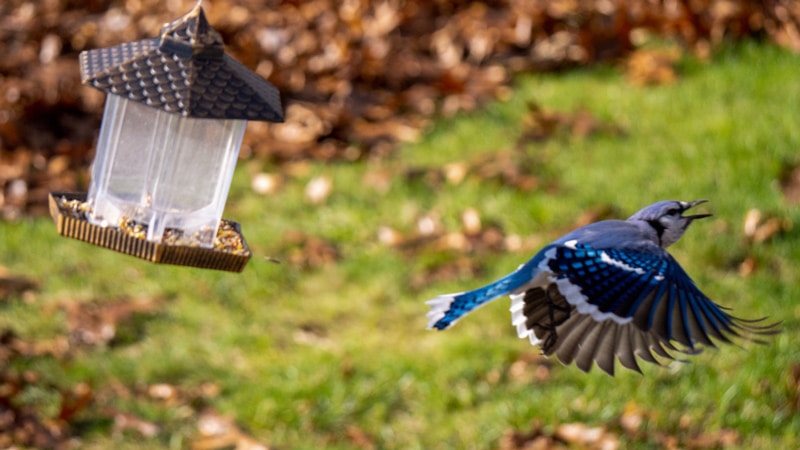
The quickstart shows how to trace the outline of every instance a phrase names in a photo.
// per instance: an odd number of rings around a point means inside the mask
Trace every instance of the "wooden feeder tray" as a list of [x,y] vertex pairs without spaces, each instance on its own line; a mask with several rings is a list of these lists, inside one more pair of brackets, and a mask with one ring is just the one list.
[[217,247],[207,248],[185,245],[176,245],[152,242],[132,235],[114,227],[102,227],[88,222],[82,214],[76,214],[59,205],[59,200],[85,202],[87,193],[49,193],[49,206],[50,214],[57,226],[58,234],[160,264],[168,264],[235,272],[241,272],[249,261],[251,254],[237,223],[223,219],[221,224],[242,245],[235,250]]

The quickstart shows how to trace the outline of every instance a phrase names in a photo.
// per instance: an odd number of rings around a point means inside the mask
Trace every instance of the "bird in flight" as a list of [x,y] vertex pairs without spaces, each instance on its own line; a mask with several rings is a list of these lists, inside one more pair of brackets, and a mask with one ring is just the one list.
[[472,310],[502,296],[510,295],[512,323],[520,338],[528,338],[533,345],[539,345],[546,356],[556,355],[563,364],[574,364],[587,373],[594,363],[607,374],[614,375],[615,359],[627,368],[642,373],[635,357],[661,366],[659,359],[674,360],[673,352],[696,354],[705,346],[716,347],[715,342],[732,343],[736,339],[746,339],[764,343],[752,336],[778,334],[780,323],[764,324],[764,319],[749,320],[734,316],[703,294],[666,248],[678,241],[692,222],[712,214],[685,214],[689,209],[707,201],[701,200],[688,202],[667,200],[645,207],[626,220],[607,220],[593,223],[570,232],[541,249],[533,258],[508,275],[488,285],[466,292],[441,295],[427,302],[430,307],[428,329],[446,330]]

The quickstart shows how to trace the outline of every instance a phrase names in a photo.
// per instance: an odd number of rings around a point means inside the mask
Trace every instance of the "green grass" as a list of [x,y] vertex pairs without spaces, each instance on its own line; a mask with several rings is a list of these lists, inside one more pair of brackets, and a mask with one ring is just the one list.
[[[770,47],[749,44],[725,50],[709,64],[689,60],[680,63],[681,81],[671,86],[633,88],[616,68],[599,68],[518,79],[511,99],[466,116],[438,122],[419,143],[406,146],[389,160],[327,165],[312,163],[307,173],[289,178],[282,191],[262,197],[249,189],[251,173],[280,170],[253,160],[239,164],[224,217],[239,221],[255,256],[241,275],[155,265],[59,237],[47,217],[0,224],[0,263],[13,273],[32,277],[43,283],[33,302],[12,301],[0,307],[0,329],[10,327],[25,339],[46,339],[66,332],[66,319],[54,306],[65,301],[110,300],[126,296],[163,297],[162,311],[143,320],[141,337],[123,345],[82,351],[66,362],[41,357],[16,363],[36,370],[61,387],[85,381],[102,393],[112,382],[135,388],[165,382],[190,389],[214,381],[221,395],[205,400],[261,441],[284,448],[358,448],[345,430],[354,426],[366,433],[378,448],[495,448],[508,429],[527,431],[536,420],[549,432],[562,423],[581,422],[620,433],[619,417],[631,404],[647,412],[643,438],[620,437],[627,446],[657,447],[656,435],[676,435],[683,446],[698,433],[734,429],[738,448],[792,448],[800,437],[800,420],[790,379],[790,365],[800,363],[800,299],[798,295],[800,248],[797,227],[765,243],[749,246],[741,234],[745,213],[753,207],[798,223],[798,207],[786,204],[777,182],[784,164],[800,158],[798,56]],[[420,215],[435,214],[449,231],[458,231],[461,212],[471,206],[506,232],[544,243],[569,229],[583,210],[608,204],[627,214],[666,197],[685,200],[708,198],[716,218],[697,223],[671,251],[707,294],[746,318],[765,315],[784,322],[785,332],[765,346],[728,347],[704,352],[687,364],[644,368],[644,376],[621,371],[614,379],[595,369],[589,374],[555,363],[546,382],[510,375],[509,365],[538,351],[517,338],[509,322],[507,300],[495,301],[444,333],[425,331],[426,300],[440,293],[474,288],[510,271],[531,256],[530,251],[503,253],[422,250],[404,254],[377,241],[382,225],[411,234]],[[552,182],[551,188],[524,192],[470,175],[460,184],[432,184],[403,176],[409,168],[434,168],[513,148],[530,100],[549,110],[570,112],[583,107],[599,119],[624,127],[625,136],[561,137],[523,148],[539,165],[534,174]],[[143,439],[132,432],[117,434],[88,410],[81,436],[87,448],[186,448],[196,435],[196,424],[175,409],[133,397],[121,403],[123,409],[163,426],[157,438]],[[336,243],[340,261],[307,270],[287,262],[286,233],[296,230]],[[429,269],[462,258],[477,264],[478,276],[464,274],[426,283],[417,282]],[[333,178],[333,193],[324,205],[310,205],[302,195],[307,181],[318,174]],[[385,170],[392,178],[385,194],[363,183],[366,173]],[[756,259],[758,270],[749,277],[739,276],[737,266],[747,255]],[[285,260],[279,266],[266,260],[267,256]]]

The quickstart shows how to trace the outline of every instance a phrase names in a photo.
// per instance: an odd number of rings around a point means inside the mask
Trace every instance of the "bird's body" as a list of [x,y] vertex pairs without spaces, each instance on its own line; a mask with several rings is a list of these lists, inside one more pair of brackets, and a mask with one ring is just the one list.
[[665,248],[677,241],[692,222],[709,214],[684,216],[683,212],[704,201],[686,202],[662,201],[641,210],[626,220],[610,220],[593,223],[568,233],[545,247],[529,261],[510,274],[486,286],[467,292],[443,295],[430,300],[429,328],[446,329],[470,311],[496,298],[507,295],[511,297],[512,322],[520,338],[529,338],[532,344],[540,345],[545,355],[555,355],[566,364],[574,362],[581,370],[588,371],[593,361],[605,372],[613,375],[615,358],[626,368],[640,371],[635,357],[659,364],[653,353],[667,359],[674,359],[669,351],[698,352],[697,344],[714,347],[714,341],[729,342],[743,333],[775,334],[777,324],[765,325],[732,316],[704,295]]

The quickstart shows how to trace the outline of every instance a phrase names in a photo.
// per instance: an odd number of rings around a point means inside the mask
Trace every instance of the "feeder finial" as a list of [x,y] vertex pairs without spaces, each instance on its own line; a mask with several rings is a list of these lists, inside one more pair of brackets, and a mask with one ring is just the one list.
[[183,57],[212,57],[221,58],[224,52],[223,40],[219,32],[212,27],[207,20],[200,0],[193,9],[183,16],[162,26],[159,49],[166,53],[173,53]]

